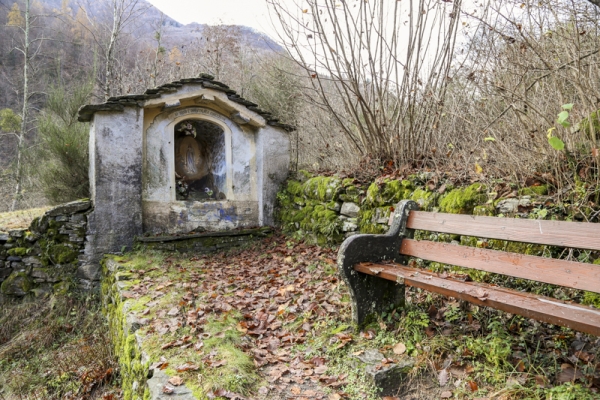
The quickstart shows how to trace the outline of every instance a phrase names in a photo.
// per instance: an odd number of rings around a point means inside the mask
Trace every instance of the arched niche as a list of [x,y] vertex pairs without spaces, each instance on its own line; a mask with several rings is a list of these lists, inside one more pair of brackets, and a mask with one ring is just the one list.
[[[144,162],[142,192],[144,232],[167,232],[176,233],[193,231],[198,229],[215,230],[231,229],[244,226],[254,226],[259,224],[259,202],[256,130],[249,127],[242,127],[217,111],[202,107],[187,107],[157,114],[148,122],[144,137]],[[182,193],[183,183],[193,192]]]
[[175,197],[177,201],[207,201],[226,200],[228,191],[227,182],[227,162],[224,130],[218,125],[202,119],[186,119],[174,125],[174,146],[175,180],[176,184]]

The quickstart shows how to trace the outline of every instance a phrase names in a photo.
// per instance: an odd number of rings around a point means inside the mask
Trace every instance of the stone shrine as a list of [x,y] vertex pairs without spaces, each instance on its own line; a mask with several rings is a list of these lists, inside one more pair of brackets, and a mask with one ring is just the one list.
[[86,253],[89,265],[97,265],[103,254],[130,248],[136,236],[211,231],[273,225],[273,210],[279,185],[287,178],[290,144],[288,133],[293,127],[281,123],[255,104],[242,98],[225,85],[204,74],[198,78],[185,79],[148,90],[144,94],[114,97],[102,104],[83,106],[79,111],[79,121],[90,121],[90,186],[93,209],[88,218]]

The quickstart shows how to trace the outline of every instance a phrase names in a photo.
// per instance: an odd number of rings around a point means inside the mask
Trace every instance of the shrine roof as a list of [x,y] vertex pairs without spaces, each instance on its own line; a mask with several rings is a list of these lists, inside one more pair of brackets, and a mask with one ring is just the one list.
[[110,97],[105,103],[85,105],[80,108],[78,112],[78,120],[81,122],[87,122],[91,121],[95,112],[100,111],[123,111],[125,107],[144,107],[144,102],[148,100],[161,98],[163,94],[172,94],[176,92],[186,84],[200,84],[204,88],[210,89],[224,93],[229,100],[246,107],[249,110],[259,115],[265,119],[267,125],[277,127],[289,132],[293,131],[297,128],[291,125],[280,123],[270,112],[260,109],[258,105],[240,96],[235,91],[225,84],[215,80],[213,76],[206,74],[201,74],[196,78],[187,78],[162,85],[158,87],[146,90],[143,94],[139,94]]

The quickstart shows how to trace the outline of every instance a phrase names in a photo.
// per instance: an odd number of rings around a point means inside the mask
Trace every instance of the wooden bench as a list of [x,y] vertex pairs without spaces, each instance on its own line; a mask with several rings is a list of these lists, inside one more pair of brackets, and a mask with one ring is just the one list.
[[354,235],[345,240],[338,253],[338,267],[350,290],[354,322],[361,326],[370,321],[373,316],[387,310],[392,306],[402,306],[404,302],[404,285],[412,286],[489,307],[600,336],[600,310],[591,307],[497,286],[452,278],[452,275],[442,274],[407,266],[410,257],[479,270],[556,285],[600,293],[600,265],[557,259],[423,240],[413,240],[414,231],[419,230],[535,244],[598,251],[600,247],[600,224],[588,223],[519,219],[461,215],[419,211],[414,201],[401,201],[396,208],[388,234],[376,235]]

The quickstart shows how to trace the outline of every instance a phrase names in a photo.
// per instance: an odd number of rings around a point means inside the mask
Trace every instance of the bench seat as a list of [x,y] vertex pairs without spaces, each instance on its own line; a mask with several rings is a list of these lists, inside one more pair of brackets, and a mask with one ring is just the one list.
[[514,290],[483,283],[454,279],[451,275],[445,276],[426,270],[395,264],[359,263],[354,267],[356,271],[409,286],[423,289],[483,306],[487,306],[511,313],[538,320],[571,328],[583,332],[600,336],[600,310],[590,307],[574,303],[568,303],[552,298]]

